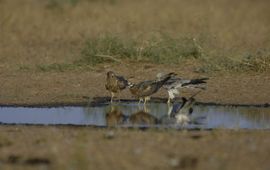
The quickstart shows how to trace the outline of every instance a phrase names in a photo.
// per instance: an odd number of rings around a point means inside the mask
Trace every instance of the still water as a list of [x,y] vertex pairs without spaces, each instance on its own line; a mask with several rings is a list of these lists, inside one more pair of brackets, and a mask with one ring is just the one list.
[[193,107],[194,111],[190,116],[190,120],[195,120],[184,124],[177,123],[175,119],[168,116],[168,114],[172,108],[165,103],[149,103],[144,107],[132,102],[120,102],[122,103],[106,104],[98,106],[86,107],[73,107],[69,106],[65,107],[40,108],[26,107],[0,107],[0,124],[24,124],[59,125],[65,124],[74,125],[88,125],[100,127],[114,126],[125,127],[146,127],[169,128],[186,128],[213,129],[217,128],[230,129],[270,129],[270,108],[268,107],[227,106],[209,105],[196,105]]

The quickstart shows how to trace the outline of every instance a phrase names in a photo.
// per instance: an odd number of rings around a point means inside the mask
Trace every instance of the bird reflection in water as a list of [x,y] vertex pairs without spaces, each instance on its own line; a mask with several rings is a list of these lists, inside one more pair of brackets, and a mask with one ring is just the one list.
[[[127,111],[119,105],[115,105],[113,104],[109,105],[109,111],[106,112],[106,123],[108,127],[117,126],[141,126],[146,127],[155,125],[162,126],[170,126],[172,125],[177,127],[181,126],[182,127],[188,125],[202,125],[205,117],[192,115],[194,103],[196,102],[193,96],[187,99],[182,97],[182,102],[175,101],[173,105],[169,104],[167,110],[168,114],[164,113],[160,114],[156,114],[152,113],[149,109],[151,105],[138,105],[136,111],[131,113]],[[157,117],[153,115],[160,115]]]
[[134,125],[153,125],[158,124],[158,119],[154,116],[150,114],[150,110],[148,110],[146,105],[145,104],[143,109],[140,109],[140,106],[139,109],[139,110],[131,115],[129,119],[130,123]]
[[182,102],[181,104],[176,102],[172,105],[170,105],[168,109],[168,113],[169,117],[175,119],[176,124],[183,126],[190,124],[199,125],[204,123],[200,122],[206,118],[207,117],[202,116],[196,117],[192,117],[193,109],[193,107],[196,101],[194,98],[194,96],[198,94],[199,92],[197,93],[188,99],[187,99],[184,97],[182,97]]
[[107,126],[111,127],[114,126],[120,125],[124,123],[127,118],[127,116],[125,116],[121,110],[115,105],[110,104],[112,105],[110,105],[110,109],[106,114],[106,122]]
[[106,118],[106,123],[108,127],[112,127],[124,125],[138,125],[142,126],[153,125],[158,124],[158,120],[155,116],[151,115],[149,110],[144,105],[143,109],[140,107],[138,107],[138,110],[134,113],[129,116],[125,115],[119,108],[117,105],[115,105],[111,104],[109,107],[109,111],[107,112],[105,116]]

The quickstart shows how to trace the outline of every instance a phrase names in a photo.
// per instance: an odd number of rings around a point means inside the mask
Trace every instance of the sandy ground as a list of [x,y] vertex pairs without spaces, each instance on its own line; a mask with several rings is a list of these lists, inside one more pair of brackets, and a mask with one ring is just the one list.
[[[101,65],[90,70],[80,70],[60,72],[15,71],[1,72],[0,81],[1,81],[0,98],[0,104],[45,104],[64,103],[69,104],[84,103],[88,101],[87,97],[101,97],[110,96],[109,92],[105,90],[105,80],[107,71],[112,70],[119,74],[124,76],[133,82],[138,82],[140,81],[154,78],[158,72],[175,72],[180,76],[186,78],[193,78],[208,77],[210,78],[207,84],[207,89],[196,96],[197,101],[206,103],[210,102],[222,104],[270,104],[270,78],[269,73],[265,73],[261,74],[257,73],[211,74],[196,73],[194,64],[189,64],[185,67],[180,68],[174,65],[170,66],[136,63]],[[133,98],[128,90],[124,90],[119,94],[119,98],[124,99],[128,99]],[[155,97],[167,98],[167,92],[164,90],[160,90],[157,94],[153,95]],[[195,91],[187,90],[183,90],[181,96],[189,96],[195,93]]]
[[0,168],[3,169],[102,169],[161,169],[233,169],[237,170],[250,169],[268,169],[270,166],[268,159],[270,155],[270,147],[269,145],[270,135],[269,131],[222,130],[206,131],[189,131],[159,130],[149,129],[145,131],[125,129],[97,129],[89,127],[70,127],[64,126],[60,127],[48,126],[1,126],[0,131]]

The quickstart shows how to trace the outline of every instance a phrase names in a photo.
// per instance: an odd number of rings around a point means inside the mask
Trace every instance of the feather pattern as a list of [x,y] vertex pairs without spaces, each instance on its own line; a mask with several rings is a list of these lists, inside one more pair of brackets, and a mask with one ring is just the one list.
[[111,91],[111,103],[115,93],[118,93],[123,90],[128,86],[128,82],[123,76],[119,76],[114,73],[115,72],[110,71],[108,72],[107,73],[106,83],[105,85],[106,91],[107,89],[110,93]]
[[150,98],[150,96],[158,91],[164,84],[165,83],[169,80],[174,73],[169,73],[171,74],[168,74],[161,79],[159,80],[151,80],[143,81],[137,84],[134,84],[130,83],[129,86],[130,91],[132,94],[133,95],[138,98],[144,98],[146,103],[146,99],[149,98]]
[[[168,99],[168,103],[170,103],[170,101],[174,99],[177,94],[178,96],[180,92],[178,91],[182,88],[194,88],[205,89],[205,86],[201,86],[204,85],[208,82],[205,81],[209,79],[208,78],[192,79],[184,79],[180,77],[178,77],[172,76],[169,80],[164,83],[163,88],[167,90],[169,96]],[[162,75],[158,74],[157,76],[157,80],[162,79],[163,77]]]

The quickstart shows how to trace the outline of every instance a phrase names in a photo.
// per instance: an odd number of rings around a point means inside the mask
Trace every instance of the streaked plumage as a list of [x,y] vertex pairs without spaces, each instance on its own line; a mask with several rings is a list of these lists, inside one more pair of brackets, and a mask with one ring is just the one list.
[[113,101],[113,97],[114,97],[116,93],[118,93],[123,90],[128,86],[128,82],[123,76],[119,76],[114,73],[115,72],[110,71],[106,73],[108,74],[107,75],[105,87],[111,94],[111,102]]
[[137,84],[129,83],[129,87],[130,91],[135,97],[139,98],[139,104],[143,99],[144,101],[144,105],[149,99],[150,101],[150,96],[158,91],[164,84],[167,81],[171,78],[171,76],[175,75],[175,73],[170,73],[165,76],[164,76],[159,80],[151,80],[143,81]]
[[[185,79],[178,77],[176,77],[174,76],[164,83],[163,88],[167,90],[169,96],[167,101],[168,103],[175,98],[175,95],[179,95],[179,90],[182,88],[194,88],[205,89],[205,86],[201,86],[207,83],[205,80],[208,80],[208,78],[192,79]],[[159,74],[157,76],[158,80],[161,79],[163,79],[163,76]]]

